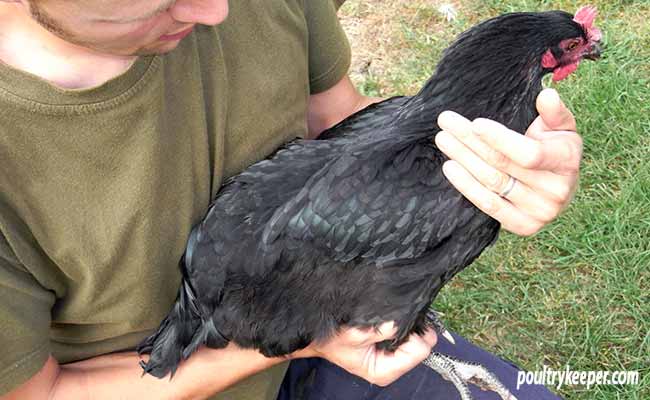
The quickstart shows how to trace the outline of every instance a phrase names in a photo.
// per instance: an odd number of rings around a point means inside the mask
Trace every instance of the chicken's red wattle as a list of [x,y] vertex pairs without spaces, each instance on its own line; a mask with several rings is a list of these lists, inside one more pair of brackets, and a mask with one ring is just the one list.
[[553,81],[557,82],[562,80],[569,76],[572,73],[577,70],[579,63],[580,62],[575,62],[577,63],[570,64],[560,67],[556,68],[553,72]]

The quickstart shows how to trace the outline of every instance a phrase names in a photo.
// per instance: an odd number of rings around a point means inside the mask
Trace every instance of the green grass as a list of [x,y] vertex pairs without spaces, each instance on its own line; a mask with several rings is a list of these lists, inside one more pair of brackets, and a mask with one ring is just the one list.
[[[580,188],[571,206],[559,219],[532,238],[521,238],[504,232],[498,242],[442,292],[436,303],[449,327],[489,350],[512,360],[528,370],[541,370],[544,364],[553,369],[592,370],[639,370],[641,384],[632,386],[563,387],[558,393],[569,399],[650,399],[650,23],[650,1],[601,1],[591,1],[601,11],[597,23],[604,31],[605,57],[596,63],[583,63],[578,72],[565,81],[554,85],[576,116],[585,145]],[[415,92],[433,70],[441,51],[455,35],[479,20],[507,11],[560,9],[575,11],[581,3],[570,1],[462,1],[458,19],[448,24],[438,15],[432,1],[413,0],[386,33],[395,43],[394,60],[379,73],[371,71],[357,78],[358,85],[371,95],[410,94]],[[342,12],[364,18],[371,10],[364,10],[358,1],[349,0]]]

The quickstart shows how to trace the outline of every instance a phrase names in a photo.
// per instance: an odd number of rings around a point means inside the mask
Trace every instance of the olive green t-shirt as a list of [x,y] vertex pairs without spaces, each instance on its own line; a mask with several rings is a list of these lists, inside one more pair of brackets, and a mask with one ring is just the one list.
[[[175,300],[180,280],[179,262],[191,227],[200,220],[223,180],[270,154],[285,141],[306,134],[307,96],[329,88],[345,76],[350,62],[349,47],[336,17],[336,5],[330,0],[231,0],[228,20],[215,27],[198,26],[175,50],[165,55],[141,57],[125,73],[100,86],[85,90],[63,90],[0,62],[0,396],[33,376],[43,365],[50,352],[61,364],[112,352],[130,350],[157,327]],[[285,365],[233,387],[224,398],[257,399],[274,397]]]

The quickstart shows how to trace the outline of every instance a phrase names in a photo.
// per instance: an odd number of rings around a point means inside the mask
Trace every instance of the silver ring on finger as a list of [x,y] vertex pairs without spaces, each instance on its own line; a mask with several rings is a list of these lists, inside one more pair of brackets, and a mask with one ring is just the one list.
[[500,197],[505,198],[509,194],[510,194],[514,187],[517,181],[517,179],[509,175],[509,179],[504,189],[499,194]]

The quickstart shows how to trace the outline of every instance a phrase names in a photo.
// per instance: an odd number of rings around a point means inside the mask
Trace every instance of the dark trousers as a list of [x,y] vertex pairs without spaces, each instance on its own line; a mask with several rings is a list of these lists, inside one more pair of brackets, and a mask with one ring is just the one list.
[[[371,384],[322,359],[302,359],[292,361],[278,396],[278,400],[397,400],[405,399],[421,400],[453,400],[460,399],[458,392],[454,386],[432,370],[421,364],[387,387],[380,387]],[[457,344],[453,345],[440,335],[434,350],[458,359],[481,364],[498,377],[503,384],[520,400],[557,400],[561,398],[549,391],[546,387],[539,385],[523,385],[516,391],[518,367],[472,344],[463,338],[452,333]],[[470,383],[470,388],[475,400],[501,400],[495,392],[483,391]]]

